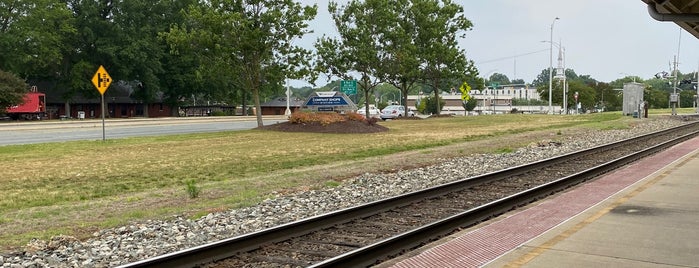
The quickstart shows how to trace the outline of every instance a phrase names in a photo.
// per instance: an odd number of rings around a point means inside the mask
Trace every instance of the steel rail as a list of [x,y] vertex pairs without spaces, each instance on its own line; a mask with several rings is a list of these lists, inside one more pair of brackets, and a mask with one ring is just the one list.
[[[449,183],[442,185],[320,215],[255,232],[167,254],[120,266],[124,268],[129,267],[191,267],[228,258],[242,252],[246,252],[258,248],[262,245],[282,241],[318,230],[409,204],[504,178],[531,170],[541,168],[603,150],[610,150],[626,143],[656,135],[664,135],[680,129],[693,127],[699,123],[690,123],[679,127],[656,132],[617,142],[607,144],[538,161]],[[405,233],[397,237],[384,240],[360,249],[355,250],[313,265],[312,267],[341,267],[370,265],[378,260],[414,247],[425,242],[424,234],[445,234],[457,228],[471,225],[556,192],[566,186],[568,181],[579,181],[589,179],[589,175],[583,178],[581,173],[598,175],[667,147],[672,142],[678,139],[674,139],[613,161],[618,164],[613,167],[603,164],[597,167],[520,193],[510,197],[501,199],[472,209],[465,212]],[[695,132],[681,137],[686,139],[698,133]],[[521,202],[527,197],[529,201]]]
[[522,205],[538,200],[576,185],[660,151],[696,136],[697,132],[676,138],[646,149],[614,160],[543,185],[500,199],[453,216],[381,241],[310,266],[314,268],[326,267],[365,267],[376,263],[381,260],[404,251],[413,249],[437,237],[441,237],[450,233],[459,228],[468,227],[511,210]]

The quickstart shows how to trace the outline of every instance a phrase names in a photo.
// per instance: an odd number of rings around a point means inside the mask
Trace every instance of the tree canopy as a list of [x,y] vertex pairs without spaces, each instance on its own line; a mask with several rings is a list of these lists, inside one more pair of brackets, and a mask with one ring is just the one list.
[[0,70],[0,106],[3,109],[0,109],[0,114],[5,112],[4,108],[14,105],[21,104],[25,93],[27,93],[27,89],[28,87],[24,80],[10,73]]
[[[390,92],[381,88],[376,95],[378,85],[389,84],[398,89],[397,94],[403,104],[407,105],[407,96],[416,92],[431,93],[436,101],[442,91],[449,91],[466,82],[475,89],[481,89],[491,82],[501,84],[525,84],[523,79],[510,80],[503,74],[493,73],[486,83],[458,43],[474,25],[464,15],[464,4],[451,0],[366,0],[330,1],[328,7],[338,33],[316,39],[314,50],[301,47],[294,42],[312,32],[308,24],[317,14],[317,6],[305,6],[294,0],[180,0],[85,1],[81,0],[15,0],[0,2],[0,69],[30,84],[40,81],[55,93],[44,90],[49,95],[59,94],[67,104],[76,97],[98,98],[99,94],[89,82],[98,66],[104,65],[114,79],[130,90],[130,97],[142,103],[161,101],[172,106],[190,105],[201,99],[218,103],[247,107],[250,102],[259,110],[262,99],[283,94],[285,79],[303,79],[314,82],[318,72],[334,78],[359,80],[360,101],[370,102]],[[644,80],[637,77],[627,77],[607,84],[599,82],[587,75],[578,76],[572,69],[565,69],[571,92],[577,90],[593,97],[591,101],[582,102],[588,108],[605,106],[610,109],[621,108],[621,96],[613,90],[634,79],[647,85],[646,95],[652,107],[666,107],[668,94],[675,90],[669,80],[663,77]],[[696,90],[693,83],[696,73],[677,73],[681,107],[691,106]],[[541,91],[541,98],[547,98],[549,71],[547,67],[530,83]],[[562,84],[553,80],[553,100],[559,104],[563,103]],[[261,115],[258,111],[258,125],[262,124]]]
[[[467,79],[476,79],[478,73],[472,61],[466,58],[465,51],[458,46],[457,38],[462,38],[464,33],[473,26],[463,13],[463,7],[448,0],[400,0],[394,3],[380,0],[371,0],[361,1],[353,0],[343,7],[331,1],[328,8],[338,29],[339,37],[322,37],[315,43],[318,53],[317,70],[329,76],[358,80],[364,99],[368,100],[373,89],[382,82],[388,83],[400,89],[402,96],[407,96],[410,89],[418,83],[432,87],[436,100],[442,90],[457,87]],[[440,110],[440,102],[434,101],[437,115]],[[396,9],[396,4],[404,8]]]
[[[252,0],[248,1],[212,1],[191,6],[185,11],[186,22],[172,26],[171,31],[161,34],[171,46],[173,53],[179,53],[179,48],[196,51],[204,59],[198,69],[202,76],[216,77],[220,75],[226,79],[217,93],[223,95],[234,95],[237,91],[251,95],[257,111],[261,111],[260,100],[261,91],[273,91],[280,92],[286,78],[300,78],[311,73],[308,69],[311,51],[292,44],[294,40],[308,33],[307,22],[315,17],[317,10],[316,6],[303,6],[291,0]],[[258,127],[263,125],[261,112],[256,112]]]

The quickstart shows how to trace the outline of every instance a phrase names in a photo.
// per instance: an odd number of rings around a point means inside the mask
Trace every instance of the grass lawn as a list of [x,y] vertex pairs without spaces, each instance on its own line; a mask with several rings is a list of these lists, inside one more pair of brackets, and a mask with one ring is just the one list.
[[[0,147],[0,193],[0,245],[4,250],[24,245],[32,238],[47,239],[54,235],[63,234],[84,238],[99,228],[113,227],[135,220],[165,218],[177,214],[198,217],[209,213],[253,204],[275,193],[334,186],[345,178],[366,172],[380,172],[426,165],[437,162],[439,157],[451,157],[487,152],[507,152],[535,141],[575,135],[575,128],[609,129],[624,128],[633,120],[617,112],[574,116],[520,115],[499,115],[388,121],[379,123],[391,129],[387,132],[367,134],[338,134],[292,133],[256,130],[122,139],[102,141],[87,141],[10,146]],[[187,180],[202,190],[197,198],[188,198]]]

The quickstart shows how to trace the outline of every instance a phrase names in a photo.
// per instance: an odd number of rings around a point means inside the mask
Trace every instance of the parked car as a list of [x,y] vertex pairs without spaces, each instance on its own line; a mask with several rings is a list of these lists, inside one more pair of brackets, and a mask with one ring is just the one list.
[[[377,107],[373,105],[369,105],[369,109],[370,117],[380,118],[379,117],[381,113],[381,112]],[[365,116],[366,118],[366,107],[362,107],[358,109],[357,113]]]
[[[400,105],[390,105],[386,107],[385,107],[382,112],[380,117],[382,120],[393,119],[400,117],[406,116],[405,109],[405,107]],[[416,114],[412,111],[408,111],[407,116],[413,117]]]

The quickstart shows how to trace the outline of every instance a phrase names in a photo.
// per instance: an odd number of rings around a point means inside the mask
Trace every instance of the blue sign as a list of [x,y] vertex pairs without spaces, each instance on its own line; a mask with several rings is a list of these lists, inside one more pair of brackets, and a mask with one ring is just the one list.
[[337,106],[348,105],[347,101],[343,98],[340,96],[327,97],[323,97],[317,96],[318,97],[313,97],[309,99],[305,105],[308,106]]

